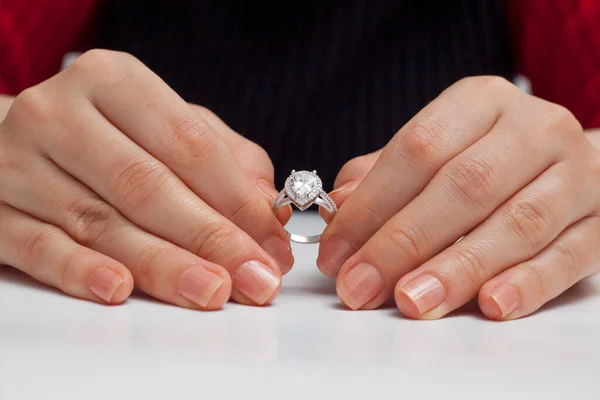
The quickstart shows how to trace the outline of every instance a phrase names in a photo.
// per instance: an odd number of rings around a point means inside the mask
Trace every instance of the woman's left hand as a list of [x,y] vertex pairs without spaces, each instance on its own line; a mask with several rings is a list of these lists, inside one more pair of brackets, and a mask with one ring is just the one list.
[[323,234],[318,265],[326,276],[337,276],[337,292],[341,300],[352,309],[376,309],[393,295],[402,313],[410,318],[427,319],[440,318],[478,296],[479,306],[487,317],[498,320],[514,319],[530,314],[580,280],[600,270],[600,152],[588,141],[575,117],[566,109],[522,92],[517,87],[499,77],[474,77],[461,80],[428,105],[398,132],[382,151],[352,160],[341,170],[332,197],[342,206]]

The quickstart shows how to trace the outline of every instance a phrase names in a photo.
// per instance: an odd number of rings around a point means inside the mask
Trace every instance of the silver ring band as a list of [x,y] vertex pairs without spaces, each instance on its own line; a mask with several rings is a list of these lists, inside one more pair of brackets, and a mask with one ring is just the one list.
[[[274,200],[271,207],[275,213],[280,208],[289,204],[293,204],[302,211],[306,210],[310,205],[316,204],[327,210],[333,218],[337,211],[337,207],[335,203],[331,198],[322,188],[322,183],[315,171],[293,171],[286,181],[285,186]],[[291,241],[304,244],[319,243],[321,234],[311,235],[299,235],[288,231]]]

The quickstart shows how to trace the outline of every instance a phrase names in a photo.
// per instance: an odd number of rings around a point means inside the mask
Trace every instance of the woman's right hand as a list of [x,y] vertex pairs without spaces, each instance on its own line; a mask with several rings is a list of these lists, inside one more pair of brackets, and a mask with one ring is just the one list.
[[235,133],[209,111],[188,104],[137,59],[127,54],[102,50],[93,50],[84,54],[60,74],[18,95],[0,126],[0,262],[18,268],[38,280],[73,296],[109,304],[121,303],[130,295],[134,285],[152,297],[183,307],[210,310],[219,308],[231,297],[239,303],[261,305],[271,302],[279,291],[282,271],[287,272],[293,263],[287,235],[282,225],[290,215],[287,210],[275,216],[267,202],[277,193],[273,185],[273,166],[263,149]]

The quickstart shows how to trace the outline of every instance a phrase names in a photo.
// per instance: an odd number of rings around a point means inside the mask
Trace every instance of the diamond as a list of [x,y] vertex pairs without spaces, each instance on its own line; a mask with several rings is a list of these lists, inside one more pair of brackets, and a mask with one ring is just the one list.
[[311,206],[318,197],[322,190],[322,183],[315,171],[311,172],[307,171],[292,171],[292,173],[287,179],[285,184],[286,192],[289,197],[299,209],[304,210]]

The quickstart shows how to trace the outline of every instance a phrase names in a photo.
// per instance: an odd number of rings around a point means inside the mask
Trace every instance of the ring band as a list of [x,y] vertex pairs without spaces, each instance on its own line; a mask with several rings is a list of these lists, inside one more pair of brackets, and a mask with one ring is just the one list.
[[[333,218],[337,211],[337,207],[335,203],[327,193],[322,189],[322,182],[315,171],[298,171],[292,170],[291,175],[286,179],[284,187],[274,200],[271,207],[275,213],[280,208],[289,204],[294,204],[299,210],[304,211],[312,205],[316,204],[327,210]],[[301,235],[288,232],[291,241],[298,243],[318,243],[320,239],[321,234],[311,235]]]

